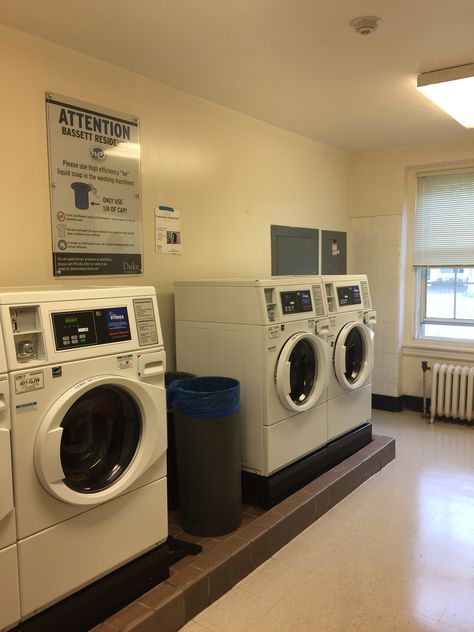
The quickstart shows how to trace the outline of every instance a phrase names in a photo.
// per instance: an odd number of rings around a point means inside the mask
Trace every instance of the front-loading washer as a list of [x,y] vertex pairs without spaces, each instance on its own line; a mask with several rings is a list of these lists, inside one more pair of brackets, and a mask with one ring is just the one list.
[[0,316],[4,334],[10,386],[14,493],[16,511],[21,618],[26,619],[164,542],[167,538],[165,358],[155,291],[147,286],[86,289],[5,289],[0,291]]
[[0,326],[0,605],[0,630],[8,630],[17,624],[20,618],[18,570],[15,518],[15,511],[13,497],[13,484],[12,471],[10,426],[10,401],[7,368],[3,344],[3,339]]
[[[241,390],[242,452],[242,467],[245,473],[267,479],[292,466],[327,442],[327,388],[329,364],[328,327],[324,297],[320,277],[280,277],[268,279],[221,279],[175,282],[175,299],[177,364],[179,369],[201,375],[222,375],[239,379]],[[245,496],[245,483],[248,479],[244,474],[243,483]]]
[[328,439],[332,440],[345,434],[371,420],[372,396],[372,378],[374,355],[374,336],[372,328],[376,321],[376,314],[372,307],[368,281],[365,275],[323,276],[324,288],[329,314],[329,325],[330,329],[328,340],[331,346],[331,366],[328,387]]

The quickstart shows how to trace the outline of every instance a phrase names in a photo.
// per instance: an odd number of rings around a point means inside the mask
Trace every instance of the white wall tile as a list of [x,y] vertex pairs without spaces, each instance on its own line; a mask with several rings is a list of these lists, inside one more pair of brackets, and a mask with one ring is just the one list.
[[398,384],[398,368],[395,369],[391,368],[384,368],[382,371],[382,377],[384,382],[394,384]]
[[399,215],[391,215],[387,216],[387,230],[389,231],[393,230],[397,231],[396,230],[400,231],[401,229],[402,219],[402,215],[398,214]]
[[374,353],[374,368],[379,368],[381,369],[385,367],[384,360],[384,356],[383,352],[379,351],[378,351]]
[[398,228],[397,230],[387,230],[386,235],[386,240],[388,244],[390,244],[391,249],[392,248],[399,248],[401,244],[401,232]]
[[378,233],[384,233],[387,229],[387,220],[386,216],[374,216],[372,219],[372,224],[373,230],[377,232]]
[[374,368],[372,376],[372,381],[379,382],[381,383],[385,380],[383,379],[384,373],[384,368],[374,367]]
[[363,232],[372,230],[372,218],[370,217],[361,217],[363,218],[358,218],[358,230],[359,232]]
[[398,397],[399,395],[399,388],[398,384],[385,383],[384,386],[384,395],[394,397]]
[[389,323],[384,323],[384,336],[386,337],[393,338],[397,338],[398,334],[398,322],[393,322]]
[[350,227],[354,234],[348,241],[351,245],[351,269],[354,273],[367,274],[370,288],[373,306],[377,313],[377,323],[374,328],[375,337],[374,342],[374,381],[383,392],[379,394],[397,395],[397,389],[399,362],[399,302],[400,280],[400,252],[402,216],[398,214],[367,217],[351,218]]
[[380,395],[384,394],[383,391],[384,387],[384,383],[380,381],[373,381],[372,384],[372,393]]
[[383,353],[382,356],[382,365],[386,368],[398,369],[399,365],[399,354],[391,353]]
[[396,321],[397,315],[392,308],[387,308],[385,307],[379,311],[383,312],[380,315],[383,319],[384,326],[386,324],[393,323]]
[[384,337],[383,340],[383,351],[386,353],[398,353],[399,351],[399,344],[396,338]]

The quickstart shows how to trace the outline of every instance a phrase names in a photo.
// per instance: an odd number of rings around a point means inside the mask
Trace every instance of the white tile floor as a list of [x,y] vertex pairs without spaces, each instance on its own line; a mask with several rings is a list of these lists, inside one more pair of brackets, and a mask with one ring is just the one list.
[[432,426],[415,413],[388,413],[374,410],[374,433],[396,437],[397,459],[370,479],[230,591],[182,628],[183,632],[406,632],[474,632],[474,427],[435,422]]

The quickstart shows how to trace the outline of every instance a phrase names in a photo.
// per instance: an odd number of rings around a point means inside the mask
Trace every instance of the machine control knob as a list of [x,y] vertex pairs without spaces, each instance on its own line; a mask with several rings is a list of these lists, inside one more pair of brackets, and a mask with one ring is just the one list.
[[35,352],[35,347],[34,343],[30,340],[25,340],[17,343],[17,355],[18,359],[32,356]]

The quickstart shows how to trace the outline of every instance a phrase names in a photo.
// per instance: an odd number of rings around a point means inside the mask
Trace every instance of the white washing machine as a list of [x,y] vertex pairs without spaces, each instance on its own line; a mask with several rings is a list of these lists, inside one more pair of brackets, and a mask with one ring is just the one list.
[[3,340],[0,327],[0,630],[8,630],[18,623],[20,617],[18,571],[15,518],[13,495],[12,465],[11,456],[9,391],[6,360],[3,345]]
[[17,527],[21,618],[25,619],[164,542],[167,538],[165,358],[155,292],[148,286],[86,289],[0,289],[0,314],[4,335],[10,386],[13,472]]
[[368,280],[365,275],[346,275],[344,276],[323,276],[324,290],[328,307],[330,324],[330,332],[328,337],[331,347],[332,358],[328,389],[328,439],[332,440],[369,421],[371,417],[372,379],[374,352],[374,336],[372,328],[376,321],[376,313],[372,309]]
[[222,375],[238,379],[241,387],[241,405],[243,470],[267,477],[297,461],[327,442],[327,388],[329,359],[327,342],[328,322],[320,277],[277,277],[263,280],[233,279],[201,280],[175,283],[177,362],[179,370],[202,375]]

